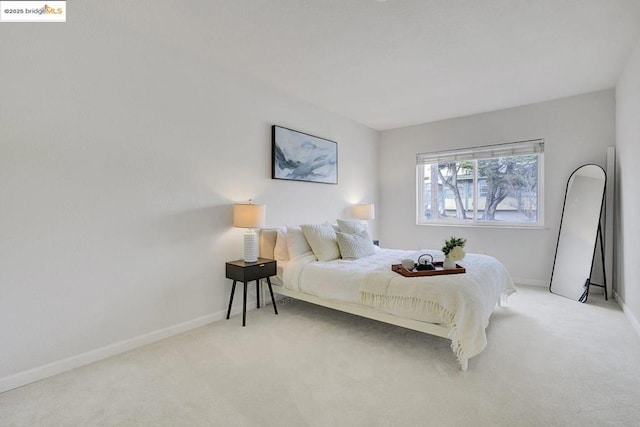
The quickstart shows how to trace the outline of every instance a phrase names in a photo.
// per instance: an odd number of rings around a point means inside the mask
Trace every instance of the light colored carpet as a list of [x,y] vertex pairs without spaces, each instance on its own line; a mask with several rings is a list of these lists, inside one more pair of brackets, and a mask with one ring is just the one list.
[[547,289],[521,286],[506,309],[497,308],[487,332],[489,344],[485,351],[469,361],[469,372],[460,372],[447,340],[291,300],[281,301],[279,317],[274,315],[271,306],[247,313],[247,327],[242,329],[240,316],[215,323],[0,395],[0,425],[7,426],[319,426],[571,426],[640,425],[640,340],[615,302],[604,303],[602,296],[592,296],[586,305],[549,294]]

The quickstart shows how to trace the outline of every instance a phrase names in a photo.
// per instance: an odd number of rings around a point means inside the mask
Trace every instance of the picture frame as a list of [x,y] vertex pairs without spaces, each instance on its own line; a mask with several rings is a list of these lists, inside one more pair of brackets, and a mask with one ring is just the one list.
[[310,182],[328,184],[338,184],[338,160],[337,143],[333,141],[273,124],[272,129],[272,179],[277,179]]

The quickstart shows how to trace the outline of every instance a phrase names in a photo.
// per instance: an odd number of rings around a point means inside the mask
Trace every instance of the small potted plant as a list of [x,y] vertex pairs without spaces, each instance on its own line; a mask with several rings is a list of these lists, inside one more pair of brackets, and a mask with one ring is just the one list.
[[443,269],[453,269],[457,268],[456,261],[464,258],[465,254],[463,249],[466,243],[466,239],[454,237],[452,236],[450,239],[445,241],[445,245],[443,246],[442,251],[445,255],[445,259],[443,265]]

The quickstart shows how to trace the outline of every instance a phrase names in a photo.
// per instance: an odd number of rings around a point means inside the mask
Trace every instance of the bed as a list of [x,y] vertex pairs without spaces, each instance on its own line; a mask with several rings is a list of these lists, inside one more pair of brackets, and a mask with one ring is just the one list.
[[440,250],[426,250],[414,251],[378,248],[368,249],[367,255],[349,259],[335,258],[335,252],[327,256],[320,252],[307,250],[311,246],[293,249],[289,240],[290,257],[284,260],[282,247],[286,234],[286,227],[261,230],[260,243],[261,257],[278,259],[277,276],[271,279],[273,291],[278,294],[364,317],[449,339],[453,352],[463,371],[468,370],[468,360],[485,349],[487,342],[485,330],[488,325],[491,314],[498,305],[504,305],[508,296],[516,290],[513,281],[504,266],[495,258],[480,254],[469,254],[459,263],[465,267],[467,273],[461,274],[420,277],[405,277],[391,270],[391,265],[408,258],[416,260],[421,254],[430,253],[436,260],[445,258]]

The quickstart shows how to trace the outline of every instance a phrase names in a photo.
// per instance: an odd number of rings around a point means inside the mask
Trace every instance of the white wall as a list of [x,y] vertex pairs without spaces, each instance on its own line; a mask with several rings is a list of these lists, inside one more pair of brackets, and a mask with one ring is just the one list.
[[617,205],[616,228],[617,243],[615,252],[617,284],[617,297],[640,335],[640,264],[638,260],[640,256],[640,223],[637,216],[640,211],[640,192],[637,187],[640,180],[640,169],[638,163],[640,159],[640,41],[619,79],[616,89],[616,135],[617,165]]
[[[2,54],[0,101],[0,379],[6,388],[110,353],[97,351],[87,357],[59,362],[115,343],[114,352],[126,348],[117,344],[156,331],[181,325],[194,325],[221,318],[225,311],[231,284],[224,276],[224,261],[242,257],[242,230],[231,228],[232,203],[252,198],[267,205],[267,226],[330,220],[346,216],[350,204],[362,201],[377,202],[377,132],[225,70],[207,56],[165,45],[144,34],[77,7],[66,24],[1,24],[0,47]],[[271,124],[278,124],[339,142],[339,185],[330,185],[271,180]]]
[[[380,141],[380,196],[379,229],[381,245],[389,247],[422,248],[441,248],[444,240],[452,235],[467,237],[467,251],[487,253],[501,260],[517,282],[549,286],[550,277],[562,209],[566,181],[573,170],[582,164],[593,163],[606,167],[606,147],[614,145],[614,94],[613,89],[599,92],[515,108],[381,132]],[[545,230],[426,226],[416,226],[416,180],[415,157],[416,153],[494,144],[537,138],[545,138]]]

